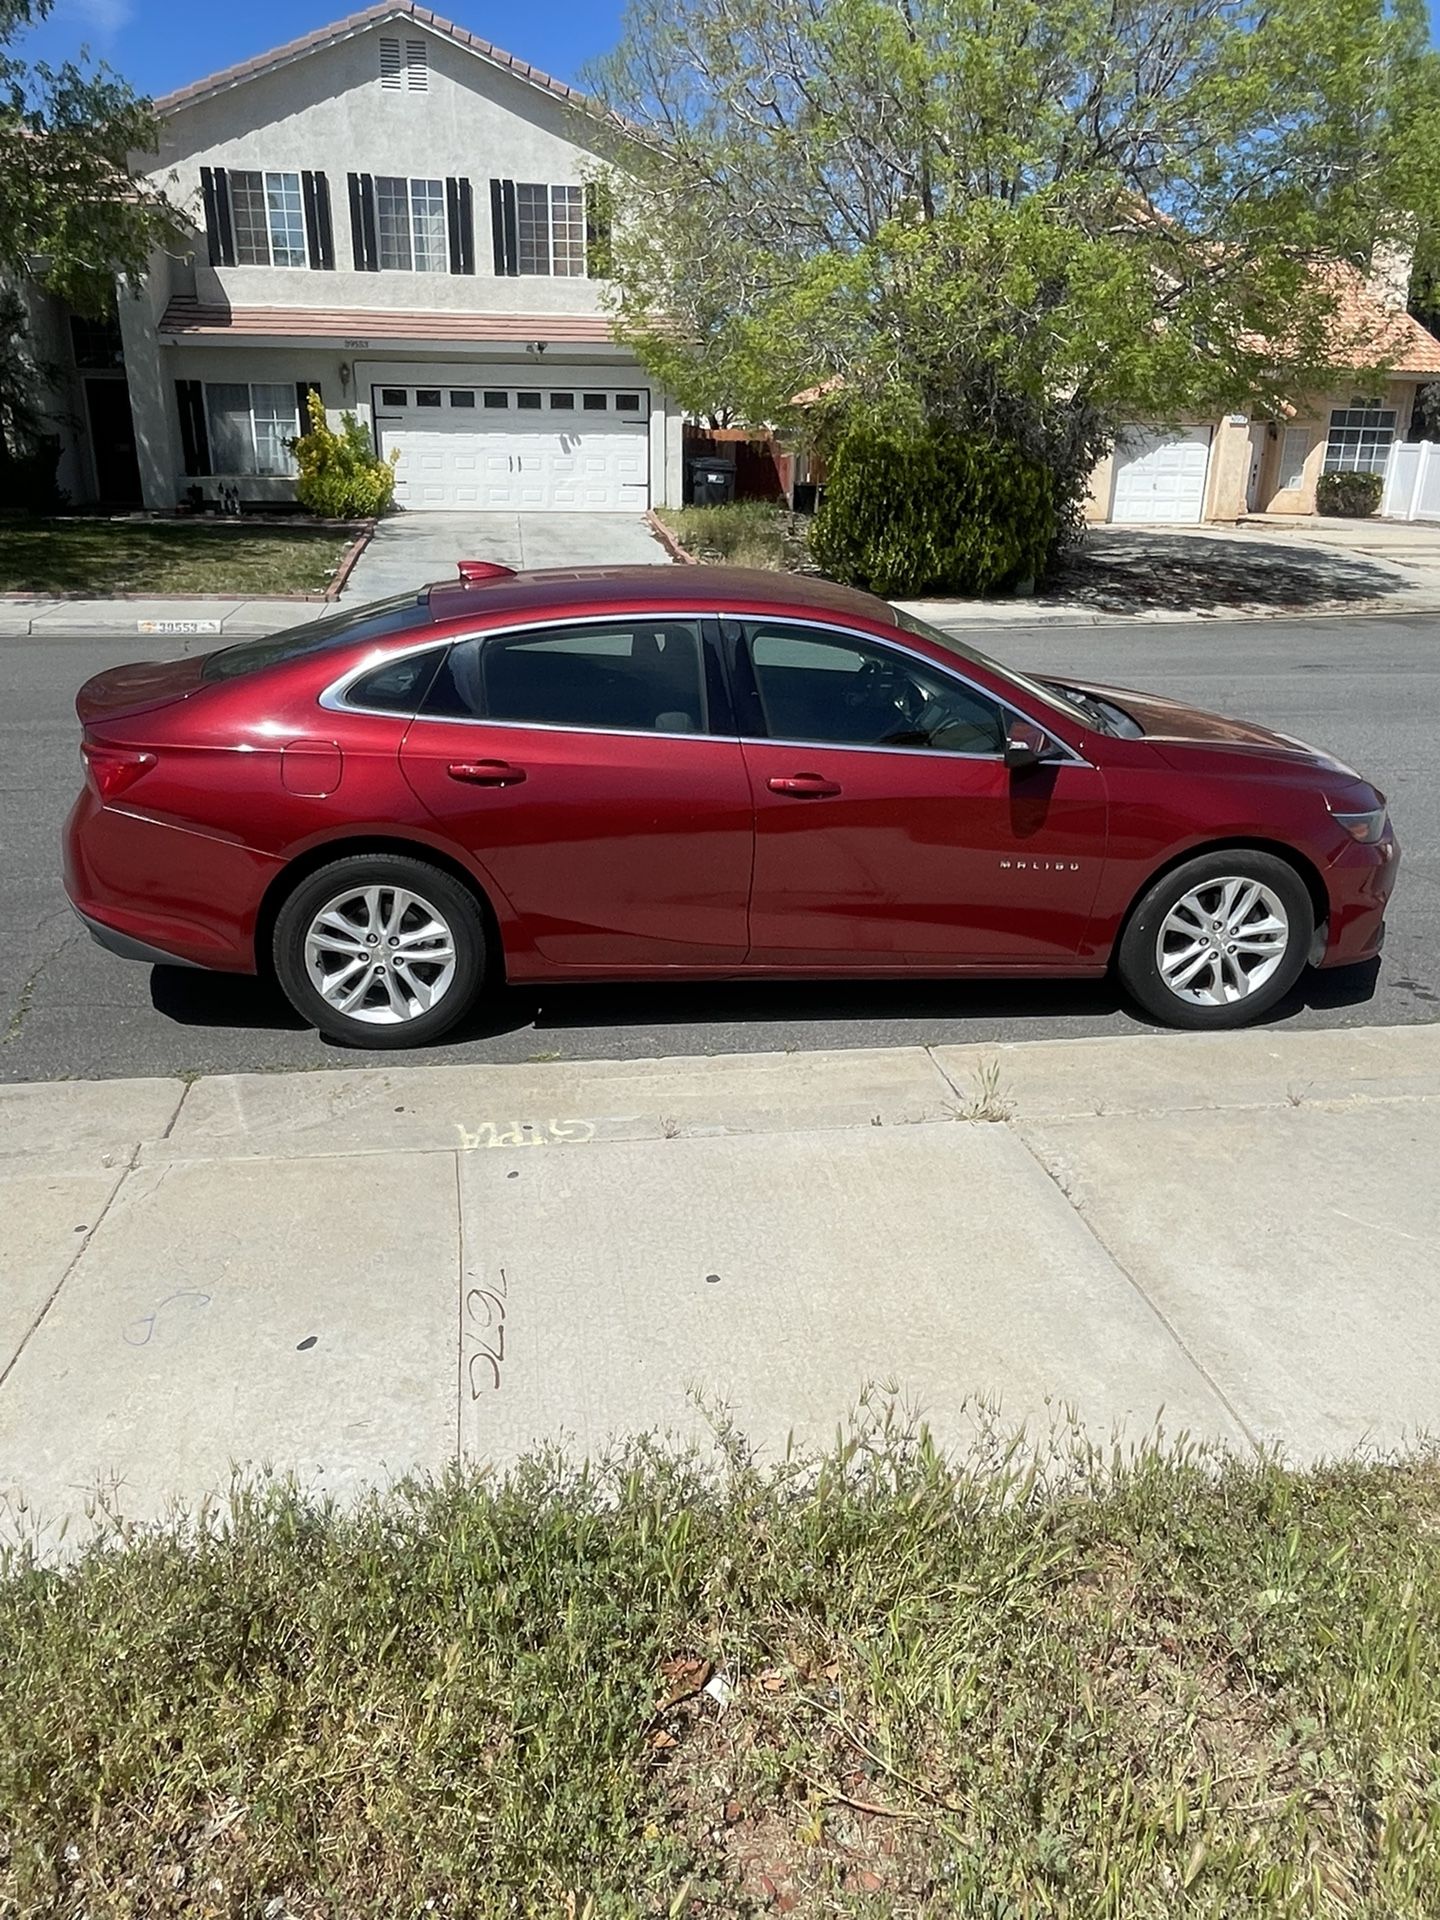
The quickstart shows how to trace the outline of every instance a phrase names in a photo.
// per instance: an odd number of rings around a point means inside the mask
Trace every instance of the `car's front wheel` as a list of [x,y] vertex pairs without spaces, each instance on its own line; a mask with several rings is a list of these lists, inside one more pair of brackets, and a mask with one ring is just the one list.
[[354,1046],[391,1049],[424,1044],[447,1032],[468,1010],[483,980],[486,956],[485,931],[479,906],[469,890],[443,870],[415,858],[377,853],[342,858],[306,877],[285,901],[274,926],[273,955],[278,980],[295,1009],[329,1038]]
[[1198,856],[1159,878],[1143,896],[1127,924],[1117,954],[1117,970],[1124,987],[1141,1006],[1166,1025],[1211,1030],[1243,1026],[1264,1016],[1290,991],[1305,966],[1314,932],[1314,912],[1308,889],[1297,871],[1281,858],[1257,850],[1233,849]]

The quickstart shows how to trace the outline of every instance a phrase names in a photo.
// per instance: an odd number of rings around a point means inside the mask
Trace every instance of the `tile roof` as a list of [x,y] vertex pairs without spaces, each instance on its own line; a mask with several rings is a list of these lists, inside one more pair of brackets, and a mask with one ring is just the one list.
[[604,314],[527,314],[323,308],[239,307],[203,303],[191,297],[173,297],[159,321],[159,333],[172,337],[215,337],[237,339],[281,336],[298,339],[396,340],[449,343],[535,342],[596,344],[613,342],[610,323]]
[[299,59],[388,19],[409,20],[447,38],[522,79],[584,109],[590,106],[584,94],[411,0],[383,0],[375,5],[254,58],[208,76],[157,99],[153,104],[158,114],[165,115]]
[[1333,318],[1336,361],[1343,366],[1366,369],[1378,363],[1395,374],[1440,375],[1440,341],[1403,309],[1386,302],[1357,272],[1341,268],[1331,276],[1337,302]]

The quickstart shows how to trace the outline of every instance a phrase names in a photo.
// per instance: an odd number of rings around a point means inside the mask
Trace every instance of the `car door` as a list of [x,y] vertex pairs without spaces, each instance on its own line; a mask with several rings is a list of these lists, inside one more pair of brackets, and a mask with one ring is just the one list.
[[1105,856],[1106,802],[1102,775],[1057,741],[1054,758],[1026,773],[1007,770],[1002,753],[1011,712],[994,695],[909,650],[854,633],[810,624],[750,621],[732,630],[745,755],[756,811],[756,853],[750,905],[751,963],[757,965],[1051,967],[1073,960],[1084,939]]
[[713,640],[698,620],[647,614],[540,626],[461,640],[452,648],[401,748],[401,766],[417,797],[510,909],[507,946],[555,965],[593,970],[735,965],[743,961],[754,830],[750,789]]

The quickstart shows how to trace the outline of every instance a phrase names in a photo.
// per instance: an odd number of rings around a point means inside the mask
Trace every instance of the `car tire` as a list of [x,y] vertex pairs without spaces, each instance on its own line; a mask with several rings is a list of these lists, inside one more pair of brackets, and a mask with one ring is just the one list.
[[305,877],[285,900],[275,922],[272,949],[277,980],[295,1010],[328,1038],[349,1046],[387,1050],[427,1044],[452,1029],[471,1007],[484,980],[488,955],[484,921],[478,901],[467,887],[439,867],[409,856],[375,853],[343,857]]
[[1164,1025],[1197,1030],[1229,1030],[1260,1020],[1288,994],[1307,964],[1315,927],[1314,908],[1306,884],[1294,867],[1278,856],[1251,849],[1220,850],[1198,856],[1162,875],[1143,894],[1129,919],[1117,949],[1116,968],[1122,985],[1137,1004]]

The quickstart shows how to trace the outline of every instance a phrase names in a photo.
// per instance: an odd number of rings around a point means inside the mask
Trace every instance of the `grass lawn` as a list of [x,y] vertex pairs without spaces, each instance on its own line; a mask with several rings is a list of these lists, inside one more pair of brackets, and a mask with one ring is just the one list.
[[64,593],[105,597],[116,593],[237,595],[324,591],[352,538],[333,529],[177,521],[113,521],[75,518],[46,520],[0,519],[0,592]]
[[1305,1472],[1178,1453],[1119,1462],[1072,1454],[1026,1468],[996,1440],[958,1468],[879,1426],[825,1462],[756,1472],[736,1445],[724,1479],[645,1446],[592,1474],[543,1458],[502,1483],[472,1478],[399,1490],[346,1514],[273,1490],[242,1499],[231,1520],[101,1547],[61,1571],[12,1562],[0,1585],[0,1913],[108,1916],[566,1916],[964,1916],[966,1920],[1332,1920],[1419,1920],[1440,1910],[1440,1464],[1433,1455]]
[[794,569],[803,564],[808,526],[803,516],[792,516],[787,509],[758,501],[746,501],[717,506],[657,510],[657,515],[690,554],[703,563],[770,569]]

